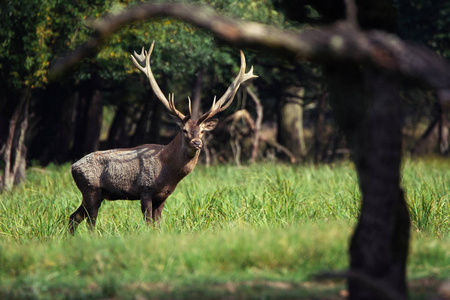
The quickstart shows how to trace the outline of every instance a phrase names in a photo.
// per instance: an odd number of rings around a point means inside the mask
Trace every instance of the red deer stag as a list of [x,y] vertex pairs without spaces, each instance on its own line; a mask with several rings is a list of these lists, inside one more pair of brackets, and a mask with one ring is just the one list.
[[189,114],[185,116],[175,108],[173,94],[166,98],[159,87],[152,73],[150,65],[150,58],[154,45],[154,41],[148,53],[143,47],[141,55],[136,53],[131,57],[135,66],[147,76],[153,91],[179,126],[181,130],[168,145],[147,144],[133,148],[98,151],[87,155],[72,165],[72,175],[77,186],[82,194],[82,202],[78,209],[70,216],[69,231],[73,234],[78,224],[86,218],[90,228],[94,229],[99,208],[104,199],[113,200],[124,199],[141,201],[141,209],[147,223],[157,223],[160,218],[165,201],[174,190],[179,182],[194,169],[203,146],[202,137],[204,132],[213,130],[218,121],[212,117],[227,108],[232,102],[241,83],[256,77],[253,73],[253,68],[245,74],[246,64],[244,54],[240,51],[241,64],[239,73],[228,89],[218,101],[214,100],[210,110],[196,120],[191,119],[191,104],[189,99]]

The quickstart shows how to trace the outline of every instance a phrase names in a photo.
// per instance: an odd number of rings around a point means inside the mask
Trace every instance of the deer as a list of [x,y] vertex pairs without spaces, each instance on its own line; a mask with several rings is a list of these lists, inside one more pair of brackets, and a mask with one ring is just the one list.
[[150,64],[150,58],[156,41],[153,41],[148,52],[142,47],[141,55],[134,52],[131,58],[135,66],[146,75],[156,98],[160,101],[179,128],[178,132],[168,145],[146,144],[132,148],[121,148],[94,152],[89,154],[72,164],[71,169],[72,176],[82,195],[82,203],[69,217],[69,232],[73,235],[78,225],[87,218],[88,228],[92,231],[95,227],[99,208],[104,200],[140,200],[141,210],[147,225],[159,223],[166,199],[172,194],[179,182],[195,169],[203,144],[202,138],[205,132],[212,131],[218,123],[218,119],[213,117],[230,106],[241,84],[246,81],[257,77],[253,72],[253,67],[246,73],[246,63],[244,54],[240,50],[240,57],[241,61],[239,73],[220,99],[216,102],[216,96],[209,110],[196,119],[191,114],[191,101],[188,96],[189,112],[186,116],[176,108],[174,102],[174,94],[169,94],[169,100],[164,96],[153,75]]

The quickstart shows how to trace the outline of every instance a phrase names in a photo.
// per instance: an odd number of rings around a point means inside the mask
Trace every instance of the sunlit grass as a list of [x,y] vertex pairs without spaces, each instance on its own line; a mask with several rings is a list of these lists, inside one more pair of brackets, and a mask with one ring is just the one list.
[[[26,183],[7,193],[0,193],[0,298],[34,299],[49,298],[53,299],[106,298],[133,299],[149,290],[156,294],[177,296],[197,291],[197,286],[206,291],[216,285],[223,287],[228,282],[242,282],[263,280],[288,282],[296,288],[303,289],[299,284],[321,270],[343,270],[348,266],[347,249],[352,230],[357,220],[360,204],[360,192],[352,163],[341,163],[333,166],[258,164],[244,167],[226,166],[207,167],[199,166],[181,182],[166,203],[160,228],[146,227],[142,217],[139,201],[105,201],[101,207],[96,230],[90,233],[84,223],[80,225],[74,238],[67,233],[68,216],[80,205],[81,195],[71,177],[69,165],[29,169]],[[412,222],[412,237],[408,267],[410,278],[450,278],[449,192],[450,180],[450,160],[429,160],[405,161],[402,172],[404,188]]]
[[444,158],[428,159],[430,160],[407,161],[403,169],[403,183],[406,193],[406,197],[414,230],[419,233],[424,232],[437,236],[449,236],[450,230],[450,160]]
[[[328,221],[341,221],[351,225],[356,223],[360,206],[360,193],[355,172],[351,163],[343,163],[335,166],[291,165],[282,165],[258,164],[246,167],[224,166],[209,167],[199,166],[179,184],[172,196],[166,201],[160,231],[165,232],[189,232],[228,229],[243,225],[252,228],[282,228],[288,226],[309,223],[320,223]],[[0,237],[20,241],[50,239],[65,236],[68,217],[80,204],[81,196],[72,179],[69,165],[47,167],[46,169],[30,168],[27,182],[8,193],[0,193]],[[407,160],[403,168],[403,184],[414,230],[420,233],[424,232],[439,237],[449,234],[450,224],[449,190],[450,184],[450,164],[447,159],[429,161],[421,160],[415,161]],[[97,232],[102,235],[118,235],[131,234],[150,231],[144,224],[140,210],[139,201],[104,201],[99,213]],[[79,228],[79,235],[89,234],[83,223]]]
[[[360,204],[360,194],[354,169],[350,163],[343,163],[337,166],[287,165],[258,164],[246,167],[225,166],[207,167],[199,166],[179,184],[172,196],[166,201],[160,230],[164,232],[190,232],[233,228],[242,224],[254,228],[281,228],[295,224],[333,220],[354,224],[358,216]],[[28,181],[11,192],[0,194],[0,236],[18,241],[59,237],[65,235],[68,215],[78,207],[81,201],[81,196],[71,177],[68,164],[63,166],[51,166],[45,169],[33,168],[28,171]],[[439,237],[448,234],[450,228],[449,213],[450,164],[447,160],[415,161],[407,160],[403,168],[403,184],[414,230],[418,232],[425,232]],[[103,235],[118,235],[138,233],[147,229],[142,219],[139,201],[104,201],[99,213],[97,231]],[[80,234],[88,234],[85,225],[79,227]]]

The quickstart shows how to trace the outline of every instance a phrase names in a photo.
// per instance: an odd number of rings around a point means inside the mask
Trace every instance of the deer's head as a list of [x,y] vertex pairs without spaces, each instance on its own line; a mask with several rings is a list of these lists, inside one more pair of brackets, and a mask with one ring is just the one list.
[[155,94],[181,129],[181,133],[186,146],[195,151],[200,150],[203,146],[202,138],[204,133],[212,130],[216,127],[218,120],[212,117],[218,113],[226,109],[232,102],[237,91],[242,83],[252,78],[259,77],[253,74],[253,66],[248,73],[245,73],[246,66],[245,57],[242,51],[240,51],[241,63],[239,74],[228,88],[222,97],[217,102],[215,97],[211,108],[205,113],[197,119],[191,119],[191,102],[189,98],[189,113],[186,115],[177,110],[174,104],[174,95],[169,93],[169,101],[164,95],[158,85],[152,73],[150,63],[150,59],[154,46],[154,40],[148,52],[143,47],[141,54],[134,53],[131,57],[136,67],[144,73],[148,78],[151,86]]
[[200,123],[196,120],[190,119],[186,123],[182,124],[178,123],[181,129],[181,133],[185,144],[188,148],[195,150],[201,150],[203,147],[203,143],[202,138],[205,132],[211,131],[216,127],[218,120],[216,119],[210,119]]

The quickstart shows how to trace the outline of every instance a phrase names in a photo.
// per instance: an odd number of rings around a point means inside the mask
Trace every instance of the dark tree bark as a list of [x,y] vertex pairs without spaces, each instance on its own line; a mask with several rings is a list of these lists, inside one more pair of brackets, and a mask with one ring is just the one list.
[[336,114],[336,119],[343,131],[352,150],[357,170],[362,197],[361,215],[350,245],[350,264],[351,274],[365,274],[372,281],[382,286],[382,290],[374,290],[367,286],[355,275],[350,277],[348,282],[350,295],[350,299],[384,299],[383,293],[390,293],[401,299],[407,297],[406,276],[405,272],[409,237],[409,216],[400,183],[401,139],[401,126],[398,78],[393,74],[373,68],[346,64],[335,64],[327,66],[327,74],[329,78],[330,96],[331,104]]

